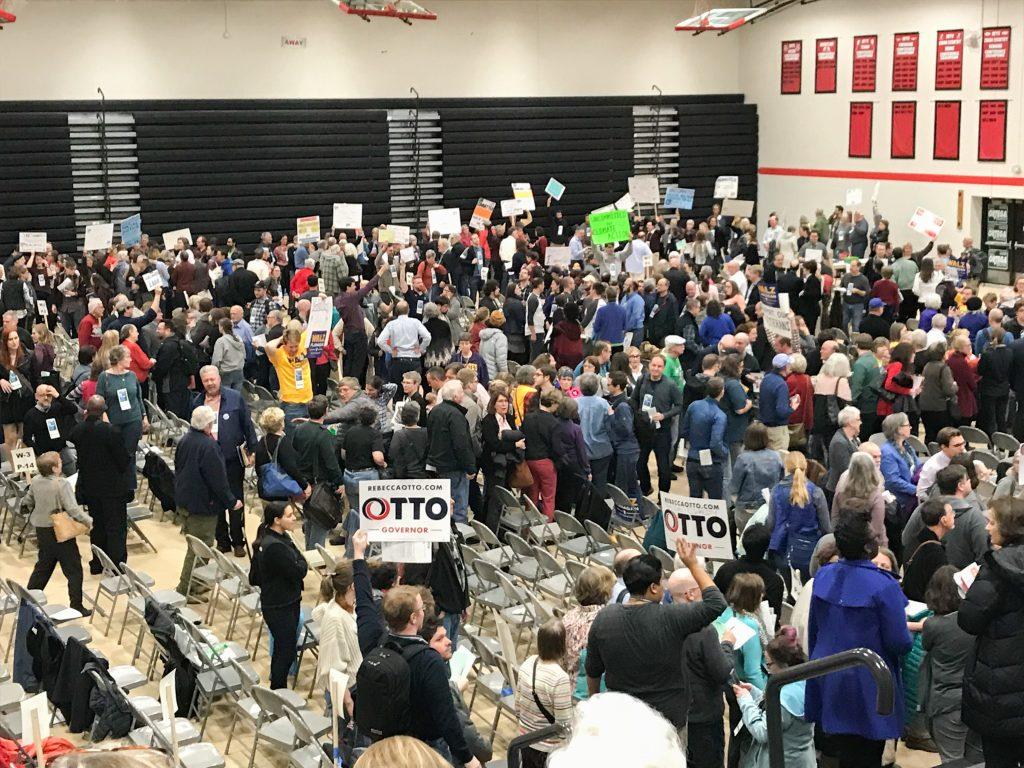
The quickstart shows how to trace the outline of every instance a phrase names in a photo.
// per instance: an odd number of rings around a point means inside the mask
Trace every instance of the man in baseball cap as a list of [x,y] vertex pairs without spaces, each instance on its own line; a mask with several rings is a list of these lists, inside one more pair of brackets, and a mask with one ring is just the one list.
[[868,313],[862,320],[857,330],[860,332],[868,334],[873,338],[888,338],[891,325],[883,316],[886,306],[885,302],[881,298],[871,298],[868,305]]
[[770,448],[777,450],[788,450],[789,444],[788,420],[790,416],[799,405],[799,394],[790,398],[787,384],[785,379],[789,372],[791,357],[787,354],[781,353],[775,355],[772,360],[772,370],[765,375],[761,383],[759,397],[759,417],[767,428]]

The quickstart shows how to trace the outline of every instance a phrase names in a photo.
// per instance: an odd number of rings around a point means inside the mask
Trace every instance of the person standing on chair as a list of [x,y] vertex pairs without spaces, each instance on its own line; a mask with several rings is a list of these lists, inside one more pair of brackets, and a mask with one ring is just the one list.
[[228,484],[233,496],[243,504],[238,509],[229,509],[226,520],[222,513],[218,519],[215,536],[218,549],[223,552],[233,551],[235,557],[245,557],[244,512],[244,492],[243,488],[245,467],[254,465],[256,448],[258,441],[247,404],[239,391],[222,386],[220,371],[211,364],[200,369],[200,378],[204,392],[195,396],[192,407],[206,406],[211,409],[216,417],[212,425],[212,435],[219,446],[224,461]]
[[[90,535],[91,544],[99,548],[117,565],[127,562],[127,504],[132,495],[128,485],[129,469],[134,459],[128,453],[117,431],[109,422],[106,415],[107,404],[101,396],[95,395],[86,402],[86,418],[72,430],[68,440],[76,447],[78,462],[78,477],[75,489],[76,499],[87,507],[94,522]],[[99,560],[94,558],[90,563],[90,574],[97,575],[103,571]]]
[[[189,432],[180,440],[175,453],[175,499],[179,516],[183,517],[182,534],[193,535],[209,546],[213,546],[217,528],[227,509],[242,510],[242,501],[234,496],[230,488],[221,450],[212,432],[218,415],[209,406],[201,405],[193,410]],[[177,591],[188,597],[188,587],[195,554],[188,548],[182,568]]]
[[250,584],[260,587],[262,612],[273,641],[270,675],[270,689],[287,688],[288,673],[296,658],[303,580],[308,571],[308,564],[289,533],[298,526],[295,508],[290,502],[269,502],[264,506],[263,519],[253,546],[253,563],[250,573]]
[[24,507],[30,513],[29,522],[35,528],[38,546],[37,560],[27,585],[29,590],[45,589],[58,562],[67,580],[70,606],[86,617],[92,613],[83,605],[83,571],[76,538],[58,542],[55,534],[52,515],[63,512],[74,520],[91,527],[93,520],[77,503],[71,485],[62,474],[62,463],[58,453],[50,451],[39,456],[36,463],[40,473],[32,478],[24,500]]

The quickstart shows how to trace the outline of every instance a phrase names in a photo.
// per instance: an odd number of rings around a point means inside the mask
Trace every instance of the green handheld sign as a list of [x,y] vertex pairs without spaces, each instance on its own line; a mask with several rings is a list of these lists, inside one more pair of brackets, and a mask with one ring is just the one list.
[[592,213],[589,218],[593,243],[599,245],[616,242],[627,241],[631,239],[629,220],[629,212],[625,210],[614,210],[600,213]]

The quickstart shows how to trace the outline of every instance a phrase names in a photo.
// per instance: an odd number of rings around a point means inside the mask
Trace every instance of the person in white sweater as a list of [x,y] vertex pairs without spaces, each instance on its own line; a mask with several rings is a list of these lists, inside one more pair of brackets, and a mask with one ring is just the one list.
[[357,671],[362,662],[362,656],[358,642],[355,609],[356,600],[352,565],[350,561],[343,561],[338,564],[336,572],[324,578],[321,584],[320,594],[321,602],[313,608],[312,617],[320,626],[319,653],[316,676],[317,683],[328,692],[327,699],[329,708],[337,704],[330,701],[328,688],[330,670],[336,670],[348,676],[348,686],[345,693],[342,714],[348,718],[352,716],[354,706],[351,691],[355,684]]

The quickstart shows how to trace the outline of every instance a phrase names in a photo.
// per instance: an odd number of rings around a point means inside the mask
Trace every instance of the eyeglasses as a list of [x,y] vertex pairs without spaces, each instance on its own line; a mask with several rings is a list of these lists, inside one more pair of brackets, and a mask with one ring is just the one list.
[[640,359],[641,355],[637,354],[632,354],[627,356],[630,359]]

